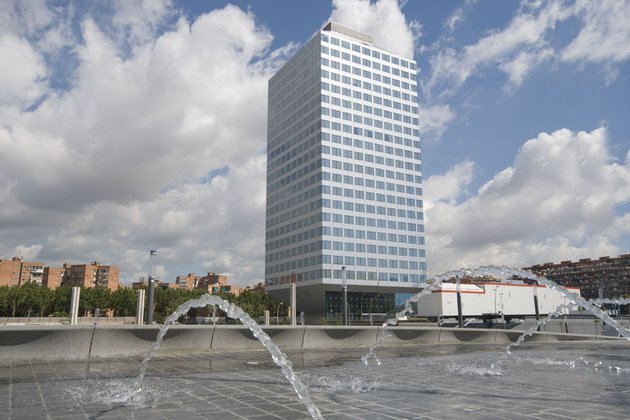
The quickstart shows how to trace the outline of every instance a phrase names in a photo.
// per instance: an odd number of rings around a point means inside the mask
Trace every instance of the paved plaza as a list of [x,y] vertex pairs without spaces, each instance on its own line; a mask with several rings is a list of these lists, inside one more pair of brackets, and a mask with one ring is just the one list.
[[[474,345],[420,346],[380,349],[380,367],[372,360],[367,369],[360,359],[366,349],[299,352],[287,352],[297,373],[307,386],[311,397],[326,419],[595,419],[628,418],[630,414],[630,342],[611,343],[592,342],[524,345],[508,356],[504,348]],[[0,418],[23,419],[310,419],[308,412],[267,352],[261,350],[199,357],[181,356],[158,357],[150,362],[147,377],[140,395],[132,393],[141,360],[128,358],[75,362],[55,362],[7,363],[0,365]]]

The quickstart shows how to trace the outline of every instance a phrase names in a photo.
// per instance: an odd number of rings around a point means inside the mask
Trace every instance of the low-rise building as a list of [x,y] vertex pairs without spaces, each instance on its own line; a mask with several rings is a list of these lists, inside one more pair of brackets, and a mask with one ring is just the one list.
[[582,297],[589,299],[599,297],[600,287],[604,297],[610,298],[630,296],[630,254],[624,254],[614,258],[606,256],[594,260],[587,258],[576,261],[562,261],[558,263],[550,263],[538,264],[523,269],[532,271],[535,275],[543,276],[563,286],[576,287],[581,289]]
[[95,287],[106,287],[113,291],[117,290],[119,281],[119,268],[114,266],[106,265],[102,265],[98,262],[94,261],[89,264],[67,264],[62,282],[63,285],[74,286],[79,286],[88,288]]
[[196,288],[199,277],[194,274],[194,273],[190,273],[185,276],[177,276],[176,278],[176,282],[175,282],[180,288],[188,290],[192,290]]
[[[512,281],[508,283],[493,281],[480,281],[476,282],[467,282],[460,285],[460,293],[462,316],[468,318],[474,317],[481,318],[502,318],[508,319],[536,315],[536,303],[539,313],[545,315],[558,311],[564,314],[569,313],[569,309],[563,306],[570,302],[560,293],[554,290],[528,283]],[[428,295],[423,296],[418,302],[418,315],[431,318],[454,317],[458,315],[457,298],[457,285],[453,283],[442,283]],[[577,288],[569,288],[570,292],[579,295],[581,291]]]
[[177,276],[175,284],[180,288],[191,290],[203,290],[210,294],[229,293],[238,296],[241,291],[238,287],[228,284],[228,278],[226,275],[222,275],[212,272],[208,272],[206,275],[202,276],[195,275],[194,273],[190,273],[185,276]]
[[44,267],[43,274],[42,285],[52,290],[57,289],[62,283],[67,264],[62,267]]
[[31,282],[42,284],[44,264],[40,262],[32,262],[24,261],[22,257],[14,257],[10,259],[6,260],[0,259],[0,286],[20,286],[26,283]]

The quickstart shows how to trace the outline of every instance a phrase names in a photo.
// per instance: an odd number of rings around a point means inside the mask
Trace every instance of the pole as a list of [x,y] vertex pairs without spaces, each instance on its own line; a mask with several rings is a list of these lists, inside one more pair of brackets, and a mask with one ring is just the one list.
[[137,301],[136,312],[136,324],[141,326],[144,322],[145,300],[145,290],[143,289],[138,289]]
[[297,286],[295,282],[293,282],[292,281],[290,290],[291,294],[290,310],[291,324],[293,326],[297,325],[296,313],[296,288]]
[[279,313],[280,307],[285,303],[281,301],[277,307],[276,314],[276,325],[279,325]]
[[458,315],[458,324],[460,328],[463,328],[463,315],[462,310],[461,291],[461,287],[460,280],[459,276],[456,276],[457,305]]
[[[538,297],[537,288],[537,284],[533,284],[533,290],[534,306],[537,325],[540,319],[539,308]],[[537,331],[540,331],[540,325],[537,326]]]
[[72,287],[71,304],[70,325],[78,325],[78,315],[80,296],[81,291],[80,287]]
[[344,265],[342,268],[342,285],[343,297],[342,301],[343,309],[342,307],[343,318],[343,322],[344,326],[349,324],[348,315],[348,306],[347,285],[346,268]]
[[153,273],[152,256],[157,254],[157,251],[151,249],[149,260],[149,270],[148,283],[147,298],[146,319],[146,323],[150,325],[153,323],[154,301],[154,279],[152,273]]

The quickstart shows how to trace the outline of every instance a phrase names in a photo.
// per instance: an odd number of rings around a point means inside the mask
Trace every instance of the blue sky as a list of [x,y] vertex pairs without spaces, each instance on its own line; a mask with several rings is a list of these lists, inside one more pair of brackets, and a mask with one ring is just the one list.
[[385,0],[293,1],[117,1],[104,2],[62,1],[3,2],[0,6],[0,61],[12,64],[0,67],[0,259],[18,255],[52,264],[98,260],[120,266],[126,283],[147,272],[148,250],[158,248],[157,273],[168,282],[178,274],[213,271],[227,273],[235,284],[248,285],[264,278],[264,198],[267,79],[330,18],[375,35],[375,44],[415,58],[420,67],[419,80],[429,275],[464,266],[503,264],[515,266],[630,252],[630,81],[630,1],[406,1]]

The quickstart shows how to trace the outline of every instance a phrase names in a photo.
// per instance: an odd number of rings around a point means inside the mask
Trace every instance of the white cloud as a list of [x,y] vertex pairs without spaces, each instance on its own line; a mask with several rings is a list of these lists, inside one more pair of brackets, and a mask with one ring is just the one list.
[[446,130],[448,125],[455,116],[455,113],[449,105],[433,105],[435,106],[422,105],[420,111],[420,128],[423,140],[438,140]]
[[415,49],[414,42],[421,34],[421,25],[418,21],[408,22],[401,9],[401,4],[396,0],[378,0],[373,3],[369,0],[333,0],[333,9],[331,20],[366,33],[373,35],[375,45],[404,57],[413,58]]
[[116,30],[118,42],[128,42],[132,45],[142,44],[152,41],[157,33],[157,29],[170,14],[174,13],[171,0],[114,0],[112,4],[114,9],[114,15],[112,19],[112,24]]
[[429,209],[433,207],[434,203],[440,202],[444,202],[450,205],[456,204],[457,200],[462,197],[473,178],[474,172],[474,162],[466,161],[456,165],[443,175],[436,175],[432,176],[424,182],[425,204],[425,209]]
[[604,0],[595,2],[582,0],[577,2],[578,8],[582,14],[584,25],[578,34],[562,51],[562,59],[571,62],[584,60],[591,62],[621,62],[630,59],[630,26],[627,19],[630,15],[630,3],[623,0]]
[[[471,77],[482,72],[484,69],[498,67],[507,74],[509,81],[505,88],[509,92],[521,85],[527,76],[538,67],[549,62],[591,62],[602,63],[608,79],[616,74],[614,64],[630,60],[630,30],[625,19],[630,13],[630,4],[623,0],[608,0],[595,2],[587,1],[566,2],[560,1],[538,2],[523,2],[519,10],[505,27],[491,31],[476,42],[465,46],[459,51],[449,47],[433,48],[438,51],[430,60],[431,66],[430,76],[424,85],[426,95],[430,97],[433,91],[439,90],[444,97],[456,92]],[[551,34],[558,35],[558,25],[570,19],[575,19],[580,25],[580,31],[564,45],[558,46],[551,45]],[[455,14],[451,17],[456,24],[459,15]]]
[[38,244],[28,246],[24,245],[20,245],[14,248],[11,255],[22,257],[26,261],[31,261],[36,260],[44,245]]
[[[431,59],[431,77],[427,84],[428,92],[446,82],[445,89],[458,89],[470,77],[477,72],[478,68],[490,64],[495,64],[512,56],[515,52],[524,49],[534,49],[545,48],[544,33],[554,27],[557,21],[565,19],[569,16],[568,11],[563,8],[559,2],[551,2],[542,10],[528,10],[518,13],[504,29],[495,31],[482,38],[476,43],[465,46],[459,53],[452,49],[444,49]],[[520,78],[524,77],[521,73]]]
[[[167,3],[119,2],[111,21],[92,15],[76,16],[75,26],[81,27],[81,40],[73,38],[71,55],[77,60],[69,89],[57,93],[37,84],[48,69],[36,52],[37,44],[49,33],[41,29],[29,42],[17,32],[2,35],[30,59],[22,74],[10,74],[26,81],[5,86],[0,80],[0,98],[19,98],[23,104],[42,94],[44,99],[35,110],[25,112],[17,100],[0,107],[0,223],[4,243],[43,246],[38,257],[48,262],[76,262],[96,260],[120,265],[125,279],[146,269],[146,249],[158,248],[163,265],[202,265],[210,271],[233,273],[232,281],[242,285],[262,280],[264,261],[264,221],[266,101],[268,79],[295,46],[291,44],[270,52],[272,34],[257,24],[253,15],[232,5],[201,15],[192,23],[181,17],[170,27],[162,26],[173,12]],[[217,168],[227,168],[227,173],[202,184],[198,182]],[[113,26],[130,35],[123,44]],[[15,251],[5,246],[0,248],[3,256]]]
[[40,33],[52,24],[56,16],[55,10],[47,7],[45,0],[34,0],[26,2],[15,0],[5,0],[0,9],[0,33],[12,33],[21,37],[32,36],[36,35]]
[[514,89],[519,87],[524,81],[527,75],[531,72],[533,68],[553,57],[554,51],[548,48],[536,51],[524,51],[507,61],[503,62],[498,67],[507,74],[509,78],[509,82],[504,89],[509,93],[513,92]]
[[2,34],[0,38],[0,62],[4,64],[0,66],[0,107],[13,105],[22,108],[28,107],[43,94],[46,87],[45,79],[48,74],[43,60],[28,42],[12,34]]
[[564,128],[550,134],[543,133],[525,143],[517,155],[513,166],[502,171],[480,188],[477,194],[465,200],[457,200],[470,181],[472,164],[467,161],[442,176],[429,178],[426,183],[427,217],[427,248],[436,250],[429,256],[429,268],[433,273],[468,264],[507,264],[522,266],[538,262],[587,256],[615,254],[618,250],[614,243],[619,234],[612,231],[627,225],[628,214],[617,216],[616,209],[630,200],[630,158],[623,164],[612,162],[607,149],[607,133],[604,127],[588,132],[573,132]]
[[455,27],[457,26],[457,24],[463,20],[463,13],[462,9],[457,9],[447,20],[445,24],[446,28],[450,31],[454,31]]

